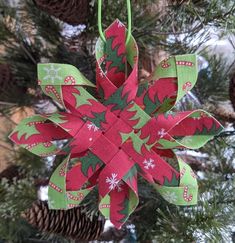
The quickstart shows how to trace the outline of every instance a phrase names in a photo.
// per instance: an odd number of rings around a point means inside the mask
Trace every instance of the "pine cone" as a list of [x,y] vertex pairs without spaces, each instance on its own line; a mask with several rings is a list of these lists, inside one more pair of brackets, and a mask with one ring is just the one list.
[[86,23],[88,14],[89,6],[89,1],[87,0],[34,0],[34,1],[39,8],[51,15],[67,23],[72,25],[76,25],[84,23]]
[[65,237],[78,240],[95,240],[100,236],[103,231],[105,220],[101,215],[93,215],[95,214],[89,216],[86,212],[86,206],[81,206],[77,207],[67,210],[49,210],[47,202],[38,200],[34,202],[31,208],[26,210],[22,215],[29,223],[37,228],[41,231],[46,231],[44,232],[59,234]]

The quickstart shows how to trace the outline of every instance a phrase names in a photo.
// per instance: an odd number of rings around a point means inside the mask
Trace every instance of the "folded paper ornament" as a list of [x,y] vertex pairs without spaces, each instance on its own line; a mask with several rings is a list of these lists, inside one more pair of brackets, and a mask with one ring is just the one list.
[[[121,227],[138,205],[138,190],[137,181],[140,176],[147,180],[159,193],[165,200],[176,205],[194,205],[197,201],[198,186],[195,175],[188,164],[175,154],[174,150],[179,148],[198,149],[222,130],[222,125],[208,113],[202,110],[179,112],[173,112],[174,105],[189,91],[193,88],[197,78],[197,63],[195,55],[184,55],[174,56],[162,61],[150,77],[151,82],[138,83],[138,51],[136,43],[133,37],[125,45],[126,27],[117,19],[105,32],[106,41],[98,40],[96,46],[96,86],[99,94],[97,99],[87,91],[87,87],[95,87],[74,66],[54,63],[38,65],[38,81],[44,93],[49,96],[64,107],[65,111],[48,115],[36,115],[22,121],[15,129],[10,136],[13,141],[39,156],[66,155],[65,160],[59,165],[50,178],[49,187],[49,208],[54,209],[67,209],[78,206],[86,196],[94,187],[98,187],[100,212],[114,224],[117,229]],[[65,147],[57,146],[59,139],[64,141]]]

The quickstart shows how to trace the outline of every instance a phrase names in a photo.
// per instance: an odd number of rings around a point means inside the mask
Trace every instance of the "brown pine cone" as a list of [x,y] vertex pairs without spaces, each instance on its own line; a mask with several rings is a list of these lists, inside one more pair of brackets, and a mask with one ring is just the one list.
[[65,210],[52,210],[48,208],[47,202],[38,200],[33,203],[32,207],[26,210],[22,215],[29,223],[37,228],[41,231],[44,231],[50,233],[59,234],[65,237],[77,240],[94,240],[98,238],[101,234],[103,232],[105,221],[104,217],[99,214],[97,215],[90,215],[86,213],[86,206],[79,206],[71,209]]
[[89,1],[87,0],[34,0],[35,4],[41,9],[51,15],[67,23],[72,25],[76,25],[84,23],[86,23],[89,10]]

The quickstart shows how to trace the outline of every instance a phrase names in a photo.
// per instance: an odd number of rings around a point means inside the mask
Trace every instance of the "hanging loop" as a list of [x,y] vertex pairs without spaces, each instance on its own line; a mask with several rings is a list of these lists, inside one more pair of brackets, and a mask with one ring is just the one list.
[[[105,42],[106,42],[106,40],[102,27],[102,0],[98,0],[98,28],[101,39]],[[131,36],[131,27],[132,23],[131,18],[131,5],[130,0],[125,1],[127,2],[127,9],[128,23],[127,36],[126,40],[126,44],[128,44],[129,41]]]

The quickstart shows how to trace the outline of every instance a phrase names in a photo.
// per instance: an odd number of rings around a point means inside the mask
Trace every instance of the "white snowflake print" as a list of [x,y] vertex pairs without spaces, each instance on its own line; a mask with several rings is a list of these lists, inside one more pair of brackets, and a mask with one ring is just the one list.
[[173,192],[172,192],[166,191],[168,192],[164,192],[162,196],[164,196],[162,197],[170,203],[176,203],[178,198],[177,199],[177,195]]
[[55,80],[62,80],[62,79],[61,75],[60,77],[58,73],[61,68],[59,67],[56,68],[52,63],[50,66],[51,67],[44,67],[44,71],[45,70],[47,74],[46,75],[43,79],[46,80],[50,80],[54,85]]
[[160,135],[160,138],[164,137],[166,134],[166,132],[164,128],[162,128],[159,132],[158,130],[158,135]]
[[148,169],[152,168],[152,170],[155,166],[154,160],[150,158],[151,159],[145,159],[143,162],[144,166],[145,164],[144,168],[148,170]]
[[99,126],[98,128],[94,123],[89,123],[91,124],[87,124],[87,127],[89,131],[92,130],[95,132],[99,130]]
[[117,175],[116,173],[112,173],[111,176],[112,177],[106,177],[106,183],[110,184],[109,185],[109,189],[112,190],[113,190],[117,187],[118,189],[118,185],[120,182],[121,181],[117,179]]
[[118,28],[123,27],[125,25],[119,20],[117,20],[118,24]]
[[117,191],[120,192],[123,190],[122,187],[124,184],[122,180],[120,180],[116,186]]

